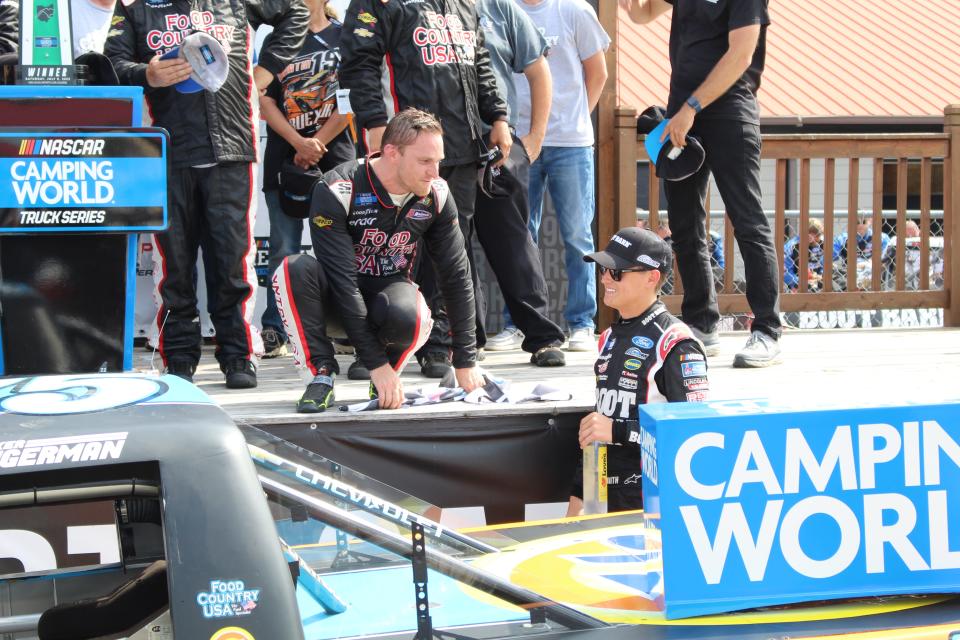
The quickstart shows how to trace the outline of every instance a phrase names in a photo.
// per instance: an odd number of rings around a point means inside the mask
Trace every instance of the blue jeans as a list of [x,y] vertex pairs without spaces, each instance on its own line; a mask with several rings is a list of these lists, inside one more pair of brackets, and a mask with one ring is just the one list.
[[[595,211],[594,182],[594,147],[552,147],[544,146],[537,160],[530,166],[529,185],[529,198],[530,216],[528,226],[532,236],[537,242],[541,223],[544,189],[548,188],[556,212],[565,249],[565,262],[568,284],[568,290],[564,317],[569,329],[594,328],[594,317],[597,311],[596,292],[596,279],[594,265],[583,261],[583,256],[595,251],[592,228]],[[505,310],[505,326],[514,326],[509,314]]]
[[[278,189],[273,189],[264,192],[264,197],[267,204],[270,224],[268,267],[271,280],[275,270],[285,257],[301,253],[303,225],[303,220],[291,217],[283,213],[280,203]],[[268,292],[265,310],[261,318],[261,325],[263,329],[272,328],[280,334],[282,340],[286,341],[287,337],[277,309],[275,297],[271,286]]]

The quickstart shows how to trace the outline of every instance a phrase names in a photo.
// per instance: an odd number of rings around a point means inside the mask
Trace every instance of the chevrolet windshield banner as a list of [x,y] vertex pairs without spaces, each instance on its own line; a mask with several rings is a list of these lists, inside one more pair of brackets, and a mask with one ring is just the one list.
[[22,232],[117,231],[151,231],[165,229],[167,213],[166,162],[167,133],[160,129],[130,129],[121,131],[72,129],[68,131],[0,131],[0,233]]
[[787,603],[878,595],[960,592],[960,403],[809,409],[809,400],[802,406],[775,405],[766,401],[715,402],[642,405],[640,411],[644,501],[650,523],[662,529],[665,609],[668,619]]

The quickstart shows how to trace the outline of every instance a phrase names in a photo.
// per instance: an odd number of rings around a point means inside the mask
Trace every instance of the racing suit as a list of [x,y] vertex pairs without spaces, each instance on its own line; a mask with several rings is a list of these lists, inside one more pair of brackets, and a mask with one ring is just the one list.
[[[705,400],[708,389],[706,358],[702,346],[693,336],[689,327],[668,312],[662,302],[657,301],[638,317],[619,321],[604,332],[599,339],[599,356],[595,364],[597,387],[596,412],[613,419],[613,444],[608,451],[608,508],[611,512],[642,508],[640,438],[638,405],[648,403],[698,401]],[[571,495],[582,499],[582,468],[578,468]]]
[[[316,376],[322,367],[333,373],[339,372],[330,338],[332,326],[341,325],[363,365],[371,370],[388,363],[399,371],[429,332],[430,314],[418,291],[416,305],[409,303],[409,291],[416,287],[408,280],[421,238],[438,275],[439,285],[451,319],[454,367],[469,368],[476,361],[473,290],[463,240],[457,222],[456,207],[442,178],[434,181],[431,192],[422,198],[411,194],[397,206],[365,158],[333,168],[314,188],[311,202],[310,231],[316,259],[303,255],[286,257],[272,278],[279,312],[290,340],[296,364]],[[371,305],[380,297],[378,306],[395,314],[393,318],[376,317],[385,314]],[[397,322],[411,330],[397,330]],[[405,284],[406,291],[395,286],[396,282]]]
[[[507,106],[499,95],[473,0],[353,0],[346,14],[341,40],[340,85],[350,90],[350,100],[360,127],[365,130],[386,125],[389,118],[404,108],[415,107],[433,113],[443,125],[445,158],[441,164],[441,175],[447,182],[456,204],[471,266],[476,298],[477,340],[482,344],[485,340],[482,324],[485,310],[473,260],[472,241],[478,159],[485,148],[481,121],[491,125],[498,120],[507,118]],[[435,327],[424,351],[445,352],[449,347],[450,330],[430,265],[425,263],[416,275],[434,312]]]
[[[258,60],[262,67],[275,74],[283,70],[302,45],[308,22],[308,9],[298,0],[123,0],[117,3],[104,51],[117,70],[121,83],[143,86],[152,123],[168,130],[171,136],[171,169],[168,174],[169,198],[169,228],[156,236],[154,276],[160,301],[156,322],[159,333],[158,347],[168,368],[171,359],[195,366],[200,356],[201,339],[197,313],[195,268],[199,246],[203,248],[209,307],[217,336],[217,357],[223,370],[230,361],[251,360],[262,352],[262,341],[252,322],[255,290],[253,227],[256,207],[256,138],[259,125],[258,94],[252,75],[252,28],[264,23],[274,25],[274,33]],[[194,30],[203,30],[220,41],[228,55],[230,73],[218,92],[179,93],[174,87],[149,87],[146,74],[147,64],[154,56],[166,54]]]

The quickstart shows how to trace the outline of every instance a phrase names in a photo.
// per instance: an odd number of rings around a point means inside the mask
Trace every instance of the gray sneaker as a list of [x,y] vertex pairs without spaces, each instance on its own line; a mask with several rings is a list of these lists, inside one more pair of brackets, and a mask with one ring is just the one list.
[[733,366],[737,368],[755,368],[771,366],[782,362],[780,348],[777,340],[761,331],[752,331],[750,336],[745,345],[735,356]]
[[717,356],[720,352],[720,342],[718,332],[716,329],[709,333],[705,333],[696,328],[691,326],[690,328],[696,339],[703,345],[704,351],[707,356]]
[[524,340],[524,335],[517,327],[505,327],[501,332],[487,340],[484,349],[491,351],[503,351],[516,350],[521,348]]
[[286,342],[281,336],[279,332],[272,328],[267,327],[262,330],[261,335],[264,347],[264,353],[262,358],[267,359],[274,358],[287,355],[287,349]]

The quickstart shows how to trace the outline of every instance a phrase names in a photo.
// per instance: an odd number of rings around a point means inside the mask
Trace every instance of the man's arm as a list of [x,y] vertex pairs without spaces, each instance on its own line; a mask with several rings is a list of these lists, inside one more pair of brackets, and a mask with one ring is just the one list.
[[608,77],[604,51],[601,50],[582,61],[584,76],[584,81],[587,93],[589,113],[592,112],[596,107],[599,101],[603,87]]
[[641,24],[647,24],[671,8],[671,4],[663,0],[619,0],[620,7],[628,12],[628,16],[634,23]]
[[320,141],[312,137],[304,137],[290,125],[286,117],[279,108],[274,98],[268,95],[261,95],[259,103],[262,116],[270,128],[282,137],[296,152],[297,158],[303,162],[297,162],[298,166],[306,168],[318,162],[326,150]]
[[485,122],[491,126],[490,138],[490,148],[499,147],[502,156],[495,166],[503,165],[509,156],[513,141],[507,120],[507,105],[499,94],[495,76],[490,63],[489,52],[484,43],[484,37],[483,30],[478,26],[475,32],[477,40],[474,56],[474,67],[477,79],[477,96],[479,116]]
[[[384,104],[381,86],[382,65],[389,46],[392,17],[387,8],[380,0],[352,0],[346,14],[340,40],[341,62],[338,72],[340,87],[350,90],[350,102],[356,116],[358,126],[365,131],[361,133],[369,152],[379,150],[382,133],[388,119]],[[362,22],[357,18],[361,14],[373,15],[375,21]]]
[[309,22],[309,11],[302,0],[246,0],[248,20],[255,29],[264,23],[274,27],[269,39],[264,45],[259,54],[257,67],[254,68],[254,77],[257,87],[262,93],[276,75],[283,70],[286,66],[301,49],[306,35]]
[[17,53],[19,48],[19,8],[17,0],[0,0],[0,54],[11,53]]
[[[692,94],[704,108],[725,94],[750,66],[759,39],[761,24],[753,24],[729,31],[728,49],[710,72],[704,81]],[[671,138],[672,145],[682,147],[686,144],[685,138],[693,123],[697,112],[686,102],[670,120],[661,139]]]
[[524,68],[523,72],[529,82],[531,101],[530,131],[522,140],[532,164],[540,154],[552,103],[552,77],[546,58],[541,55],[538,59]]

